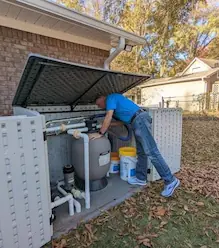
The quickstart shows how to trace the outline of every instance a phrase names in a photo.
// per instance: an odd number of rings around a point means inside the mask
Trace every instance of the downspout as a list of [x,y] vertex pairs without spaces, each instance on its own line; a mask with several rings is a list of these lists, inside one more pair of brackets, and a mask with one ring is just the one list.
[[105,61],[104,64],[104,69],[105,69],[109,70],[110,68],[110,64],[125,48],[125,39],[124,37],[120,37],[118,46],[117,47],[110,55]]

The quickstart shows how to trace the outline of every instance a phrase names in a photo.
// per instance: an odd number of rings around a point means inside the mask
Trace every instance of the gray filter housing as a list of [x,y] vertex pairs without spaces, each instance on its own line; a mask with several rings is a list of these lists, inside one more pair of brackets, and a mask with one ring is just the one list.
[[[109,171],[110,165],[110,158],[111,146],[109,140],[105,137],[101,137],[101,138],[89,141],[89,169],[90,181],[98,180],[106,176],[107,172]],[[81,138],[77,140],[73,138],[72,147],[72,163],[74,167],[76,175],[81,179],[83,180],[85,179],[84,170],[84,143],[82,138]]]

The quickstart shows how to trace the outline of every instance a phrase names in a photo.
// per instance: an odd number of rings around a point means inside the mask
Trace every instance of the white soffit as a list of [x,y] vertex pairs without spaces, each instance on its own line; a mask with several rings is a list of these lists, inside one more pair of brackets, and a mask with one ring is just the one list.
[[82,14],[59,5],[48,1],[42,0],[0,0],[0,25],[46,36],[71,42],[105,50],[109,50],[113,47],[116,47],[121,36],[126,39],[126,44],[134,46],[137,45],[141,45],[145,43],[145,39],[144,38],[128,32],[114,26],[95,19],[89,16]]

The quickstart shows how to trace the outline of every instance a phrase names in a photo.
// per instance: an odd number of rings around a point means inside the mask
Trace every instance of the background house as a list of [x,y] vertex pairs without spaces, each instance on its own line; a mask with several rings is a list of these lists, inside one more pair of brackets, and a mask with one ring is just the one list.
[[144,44],[145,39],[116,27],[97,20],[91,17],[66,8],[63,6],[44,0],[25,0],[21,1],[17,0],[0,0],[0,115],[10,115],[12,110],[11,104],[27,58],[30,53],[34,53],[63,60],[99,67],[104,67],[104,63],[109,56],[111,48],[117,47],[121,37],[126,40],[124,45],[134,46]]
[[[181,107],[185,110],[194,111],[198,111],[204,108],[213,108],[218,109],[219,79],[219,60],[209,59],[195,58],[185,69],[182,73],[170,78],[153,79],[145,83],[140,86],[141,90],[141,105],[146,106],[158,106],[162,104],[166,107]],[[208,102],[209,97],[211,97],[211,102]]]

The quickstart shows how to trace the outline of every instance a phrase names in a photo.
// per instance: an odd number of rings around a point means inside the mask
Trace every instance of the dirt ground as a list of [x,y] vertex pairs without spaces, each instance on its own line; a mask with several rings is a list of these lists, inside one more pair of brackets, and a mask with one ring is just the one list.
[[143,247],[166,248],[219,248],[219,153],[219,120],[207,120],[184,120],[183,125],[182,168],[178,175],[181,181],[181,187],[171,199],[164,199],[159,195],[163,185],[159,182],[152,183],[151,185],[122,204],[112,209],[86,224],[81,224],[77,229],[62,237],[58,240],[54,240],[52,245],[54,248],[75,247],[82,247],[105,248],[118,247],[138,248]]

